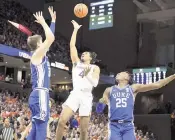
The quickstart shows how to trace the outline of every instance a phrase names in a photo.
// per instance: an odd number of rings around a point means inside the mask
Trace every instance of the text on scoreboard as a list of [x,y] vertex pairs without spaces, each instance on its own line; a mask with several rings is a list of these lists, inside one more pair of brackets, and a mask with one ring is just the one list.
[[90,16],[89,29],[91,30],[105,28],[114,26],[113,25],[113,6],[114,0],[102,0],[104,1],[95,2],[91,3],[90,6]]

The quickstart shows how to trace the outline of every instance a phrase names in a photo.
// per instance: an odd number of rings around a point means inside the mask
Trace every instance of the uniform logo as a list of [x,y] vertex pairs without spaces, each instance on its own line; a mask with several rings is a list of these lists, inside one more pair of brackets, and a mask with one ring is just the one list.
[[46,111],[41,111],[40,116],[42,120],[44,120],[47,114],[46,115]]
[[129,88],[126,88],[126,92],[129,92]]

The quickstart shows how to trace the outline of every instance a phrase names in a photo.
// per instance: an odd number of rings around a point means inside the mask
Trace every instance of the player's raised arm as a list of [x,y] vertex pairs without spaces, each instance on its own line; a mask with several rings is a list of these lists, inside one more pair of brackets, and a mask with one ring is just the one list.
[[71,21],[74,27],[74,28],[71,39],[70,44],[70,53],[71,59],[73,64],[79,61],[81,60],[79,59],[77,50],[76,45],[76,41],[77,33],[79,29],[82,25],[80,25],[76,22],[73,20]]
[[51,23],[50,28],[54,35],[55,32],[55,28],[56,16],[56,11],[53,10],[53,6],[49,6],[49,8],[48,9],[52,20]]
[[85,78],[87,78],[89,82],[94,86],[92,87],[96,87],[98,84],[100,76],[100,68],[97,66],[95,66],[95,67],[92,74],[89,74],[89,73],[91,69],[90,67],[89,69],[89,67],[85,69],[84,74]]
[[154,83],[148,84],[143,85],[145,84],[133,84],[132,87],[134,91],[134,93],[145,92],[158,89],[161,88],[166,85],[170,82],[174,80],[175,78],[175,74],[173,75],[172,75],[166,78]]
[[103,94],[103,97],[98,101],[101,103],[108,104],[109,96],[111,89],[111,87],[110,87],[106,88],[106,89]]
[[[51,45],[54,41],[55,39],[54,35],[49,27],[45,21],[44,17],[43,16],[42,12],[36,12],[38,13],[34,14],[34,16],[36,19],[36,21],[34,21],[42,25],[43,29],[44,29],[46,38],[44,42],[40,44],[36,44],[38,45],[38,47],[35,52],[34,52],[32,56],[31,61],[34,65],[37,65],[41,63],[43,59],[43,58],[46,54],[46,53],[49,49]],[[30,37],[27,39],[30,40]]]

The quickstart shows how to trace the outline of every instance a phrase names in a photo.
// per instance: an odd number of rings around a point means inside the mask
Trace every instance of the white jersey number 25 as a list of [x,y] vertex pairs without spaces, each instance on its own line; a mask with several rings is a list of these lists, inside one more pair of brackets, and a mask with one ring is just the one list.
[[127,107],[127,98],[117,98],[116,101],[116,107],[119,108],[123,107]]

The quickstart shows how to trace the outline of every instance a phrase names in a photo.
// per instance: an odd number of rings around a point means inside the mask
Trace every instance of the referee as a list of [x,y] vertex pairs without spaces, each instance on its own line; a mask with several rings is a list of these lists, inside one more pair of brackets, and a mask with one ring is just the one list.
[[4,126],[2,130],[2,140],[18,140],[16,138],[14,129],[10,126],[10,121],[7,117],[4,121]]

